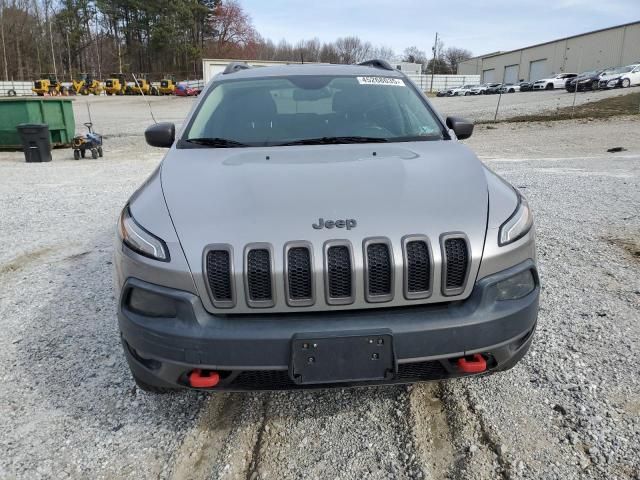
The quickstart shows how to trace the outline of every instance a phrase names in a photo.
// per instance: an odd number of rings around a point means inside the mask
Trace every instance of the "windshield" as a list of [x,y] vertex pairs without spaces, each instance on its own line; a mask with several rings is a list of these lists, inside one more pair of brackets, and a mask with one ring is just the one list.
[[214,87],[203,101],[183,137],[181,144],[220,147],[255,146],[270,146],[300,143],[353,143],[369,141],[410,141],[443,139],[443,128],[428,106],[404,79],[393,77],[369,76],[365,77],[345,76],[293,76],[282,78],[259,78],[224,82]]

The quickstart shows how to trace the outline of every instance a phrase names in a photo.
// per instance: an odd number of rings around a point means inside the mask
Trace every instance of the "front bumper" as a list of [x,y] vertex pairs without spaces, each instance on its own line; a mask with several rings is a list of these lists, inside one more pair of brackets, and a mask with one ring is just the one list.
[[[188,374],[195,369],[214,370],[220,373],[221,380],[214,390],[245,390],[295,388],[299,387],[289,376],[292,338],[297,335],[340,334],[368,334],[381,331],[392,335],[396,366],[394,375],[386,380],[365,383],[403,383],[448,378],[466,375],[457,367],[456,359],[479,352],[487,359],[487,372],[509,369],[522,358],[530,346],[536,325],[540,287],[534,261],[528,260],[514,267],[478,281],[470,297],[464,301],[411,307],[339,312],[238,315],[213,315],[205,311],[199,298],[193,294],[150,284],[133,278],[127,280],[122,290],[118,312],[119,325],[126,357],[134,375],[149,385],[160,387],[188,387]],[[130,292],[135,288],[146,290],[176,300],[176,318],[147,317],[133,312],[127,305]],[[528,268],[534,273],[536,288],[526,296],[516,300],[496,301],[496,283]],[[324,387],[346,385],[346,383],[315,385]]]

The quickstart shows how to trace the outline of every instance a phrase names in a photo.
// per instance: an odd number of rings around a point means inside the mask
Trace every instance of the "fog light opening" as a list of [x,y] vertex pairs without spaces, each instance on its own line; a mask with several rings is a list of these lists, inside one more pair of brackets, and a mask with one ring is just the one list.
[[531,270],[526,270],[496,283],[496,300],[500,301],[507,300],[516,300],[524,297],[535,290],[536,286],[533,274]]

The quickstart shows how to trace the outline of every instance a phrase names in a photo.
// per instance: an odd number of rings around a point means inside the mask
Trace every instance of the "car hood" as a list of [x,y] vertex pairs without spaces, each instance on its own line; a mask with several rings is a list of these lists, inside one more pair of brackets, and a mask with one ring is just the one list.
[[[210,243],[225,243],[240,251],[250,242],[268,242],[280,253],[286,241],[307,240],[317,246],[330,239],[349,239],[355,247],[368,237],[387,236],[396,247],[405,234],[426,234],[435,246],[444,232],[463,232],[468,236],[474,259],[481,256],[487,223],[488,191],[482,164],[467,147],[455,141],[425,141],[389,144],[301,146],[261,148],[172,149],[162,163],[161,174],[163,191],[176,232],[194,274],[201,272],[203,249]],[[358,226],[352,229],[316,229],[311,226],[320,220],[355,220]]]

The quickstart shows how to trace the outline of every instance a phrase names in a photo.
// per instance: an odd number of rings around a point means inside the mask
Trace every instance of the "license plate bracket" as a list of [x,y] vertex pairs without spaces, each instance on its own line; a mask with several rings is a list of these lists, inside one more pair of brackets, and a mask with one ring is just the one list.
[[390,379],[394,376],[396,367],[393,345],[393,336],[388,332],[374,332],[364,335],[360,332],[353,334],[340,332],[333,334],[324,334],[315,335],[311,334],[297,335],[292,339],[290,370],[290,376],[295,383],[300,385],[311,384],[341,383],[375,381]]

